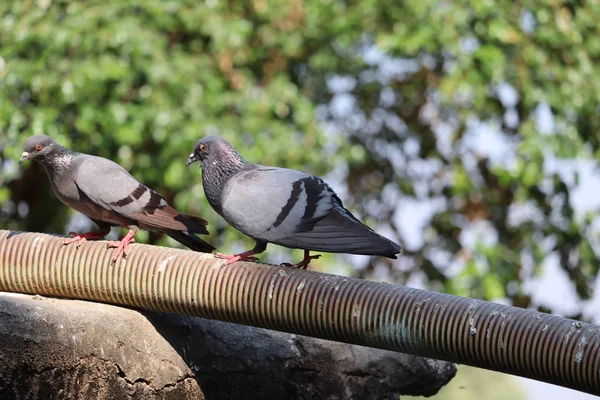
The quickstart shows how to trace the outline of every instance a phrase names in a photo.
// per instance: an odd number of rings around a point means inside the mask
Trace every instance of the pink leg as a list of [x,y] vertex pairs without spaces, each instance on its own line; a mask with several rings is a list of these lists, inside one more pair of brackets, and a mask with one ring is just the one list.
[[85,241],[90,240],[95,240],[102,239],[110,232],[110,228],[106,228],[99,231],[92,231],[80,234],[75,232],[70,232],[71,238],[67,239],[63,242],[63,245],[67,245],[72,243],[76,243],[76,247],[79,248]]
[[281,264],[281,266],[291,267],[292,268],[307,269],[308,265],[310,264],[311,260],[320,258],[322,256],[320,255],[315,255],[311,256],[309,250],[304,250],[304,256],[303,260],[299,263],[295,264],[285,263]]
[[237,261],[250,261],[255,262],[260,261],[256,257],[252,257],[253,255],[261,253],[265,251],[266,247],[266,243],[259,243],[257,242],[255,246],[252,250],[247,251],[234,255],[227,255],[220,253],[216,253],[215,256],[222,259],[226,260],[224,265],[228,265]]
[[107,248],[116,248],[111,259],[111,263],[115,263],[121,254],[123,254],[123,257],[126,258],[126,253],[127,247],[129,243],[135,242],[134,236],[136,232],[135,230],[130,230],[124,238],[119,241],[111,241],[107,243]]

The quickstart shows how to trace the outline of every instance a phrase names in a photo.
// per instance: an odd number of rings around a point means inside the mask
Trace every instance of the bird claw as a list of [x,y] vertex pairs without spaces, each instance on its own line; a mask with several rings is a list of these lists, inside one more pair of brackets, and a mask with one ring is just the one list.
[[236,262],[239,261],[257,262],[260,260],[259,259],[250,255],[239,254],[235,255],[228,255],[220,253],[215,253],[215,257],[226,260],[225,261],[224,265],[228,265]]
[[66,239],[63,241],[63,245],[68,245],[72,243],[74,243],[76,244],[76,248],[78,248],[87,240],[85,237],[81,236],[75,236],[71,235],[71,234],[75,232],[71,232],[70,234],[71,238],[67,239]]
[[97,232],[93,231],[91,232],[82,233],[72,232],[69,233],[70,238],[64,240],[62,245],[68,245],[72,243],[76,243],[76,248],[79,248],[82,244],[88,240],[96,240],[104,238],[105,235],[103,231]]
[[132,237],[126,237],[119,241],[109,241],[107,244],[107,248],[116,248],[111,258],[111,264],[115,264],[121,254],[125,260],[127,257],[127,247],[130,243],[134,243],[135,239]]
[[306,270],[307,269],[310,262],[314,259],[318,259],[322,256],[319,254],[317,255],[306,255],[304,259],[299,263],[295,264],[287,263],[281,263],[280,266],[283,267],[298,269],[302,269]]
[[291,268],[296,269],[302,269],[306,270],[308,267],[309,262],[301,262],[296,264],[288,263],[281,263],[280,266],[283,267]]

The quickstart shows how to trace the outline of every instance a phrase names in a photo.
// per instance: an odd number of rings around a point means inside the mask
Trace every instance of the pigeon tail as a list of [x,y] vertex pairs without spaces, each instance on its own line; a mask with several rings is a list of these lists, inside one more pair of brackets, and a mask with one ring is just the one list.
[[174,230],[163,230],[164,233],[175,240],[187,247],[195,251],[199,252],[210,253],[216,248],[204,241],[200,239],[191,233]]
[[396,254],[401,253],[400,245],[376,233],[369,227],[349,217],[335,208],[328,216],[316,222],[312,228],[304,232],[299,232],[279,240],[275,240],[272,242],[287,247],[324,252],[383,256],[396,260]]
[[186,226],[188,232],[200,234],[207,234],[209,233],[206,227],[209,223],[207,221],[199,217],[187,214],[179,213],[179,215],[175,217],[175,220],[180,222]]
[[181,213],[169,206],[163,206],[140,213],[135,214],[134,217],[143,229],[152,230],[159,230],[164,231],[168,230],[177,231],[183,231],[200,234],[209,234],[206,226],[208,222],[201,218]]

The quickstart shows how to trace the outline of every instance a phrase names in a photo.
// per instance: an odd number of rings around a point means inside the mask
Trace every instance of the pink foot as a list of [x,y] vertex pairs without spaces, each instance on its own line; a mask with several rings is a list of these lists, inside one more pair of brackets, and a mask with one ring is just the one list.
[[282,266],[291,268],[302,269],[307,269],[309,264],[313,259],[317,259],[321,257],[321,255],[316,255],[310,256],[309,251],[305,251],[304,259],[299,263],[295,264],[288,263],[284,263],[280,264]]
[[235,255],[226,255],[221,253],[217,253],[216,252],[215,257],[220,258],[226,260],[224,265],[228,265],[238,261],[248,261],[255,262],[259,261],[257,257],[252,257],[253,252],[245,252]]
[[121,254],[123,255],[123,258],[126,258],[127,254],[126,252],[128,244],[135,242],[134,236],[136,232],[131,229],[124,238],[119,241],[111,241],[107,243],[107,248],[115,248],[111,259],[111,263],[115,263],[118,259]]
[[108,230],[97,231],[93,231],[79,234],[75,232],[70,232],[71,238],[67,239],[66,238],[62,245],[68,245],[72,243],[76,243],[76,247],[79,248],[82,244],[88,240],[97,240],[102,239],[110,232],[109,228]]

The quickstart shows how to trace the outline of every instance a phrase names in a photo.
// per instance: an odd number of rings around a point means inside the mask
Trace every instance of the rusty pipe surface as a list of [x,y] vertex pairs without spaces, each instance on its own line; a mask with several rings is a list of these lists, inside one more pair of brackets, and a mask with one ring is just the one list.
[[0,230],[0,290],[97,301],[152,310],[185,314],[424,356],[455,362],[526,377],[600,395],[600,327],[548,314],[487,302],[383,283],[256,263],[240,262],[227,266],[211,255],[163,247],[135,244],[129,246],[128,258],[113,265],[105,242],[86,242],[78,250],[74,245],[62,246],[64,238],[45,234]]

